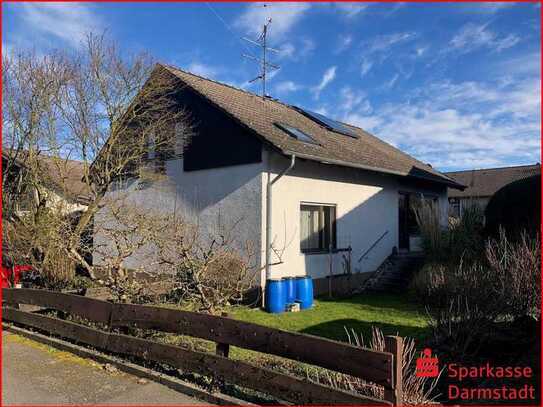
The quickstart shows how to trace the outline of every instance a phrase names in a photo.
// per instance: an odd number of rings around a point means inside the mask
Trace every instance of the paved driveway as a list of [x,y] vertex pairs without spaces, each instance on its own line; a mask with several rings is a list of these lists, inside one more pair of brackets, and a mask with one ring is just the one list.
[[113,369],[106,369],[96,362],[78,357],[70,353],[60,351],[12,333],[2,332],[2,376],[3,380],[2,393],[2,405],[27,404],[95,404],[111,404],[147,405],[151,404],[170,405],[207,404],[157,383],[140,379]]

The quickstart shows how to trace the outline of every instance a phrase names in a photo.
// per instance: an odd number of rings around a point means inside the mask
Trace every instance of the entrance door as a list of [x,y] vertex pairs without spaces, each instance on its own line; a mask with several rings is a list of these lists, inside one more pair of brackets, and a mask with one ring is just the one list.
[[409,194],[405,193],[399,193],[399,249],[409,251],[409,227],[410,211]]

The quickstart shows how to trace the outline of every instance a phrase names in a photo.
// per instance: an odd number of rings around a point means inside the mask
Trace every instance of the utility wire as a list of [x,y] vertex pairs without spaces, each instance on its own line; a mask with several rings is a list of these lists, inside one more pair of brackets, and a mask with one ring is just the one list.
[[216,11],[210,4],[209,2],[204,3],[206,4],[209,9],[219,20],[230,33],[232,36],[238,40],[245,50],[245,51],[251,55],[252,55],[251,51],[249,49],[238,36],[237,36],[226,22]]

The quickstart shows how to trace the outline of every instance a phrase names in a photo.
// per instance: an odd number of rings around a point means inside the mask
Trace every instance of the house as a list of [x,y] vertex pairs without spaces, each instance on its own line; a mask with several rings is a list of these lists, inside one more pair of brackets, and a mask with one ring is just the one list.
[[[31,206],[38,205],[38,200],[43,199],[48,207],[58,206],[62,212],[68,215],[79,213],[87,208],[89,189],[87,184],[82,181],[84,170],[82,162],[41,154],[37,154],[36,159],[29,160],[27,151],[4,149],[2,153],[2,173],[6,174],[4,190],[11,193],[10,198],[15,201],[14,209],[17,213],[22,214],[29,210]],[[28,167],[30,160],[35,167],[31,170],[38,174],[36,182],[37,185],[25,185],[25,171],[29,171]]]
[[[191,114],[195,133],[184,153],[178,151],[155,166],[166,174],[167,181],[141,185],[134,179],[120,188],[129,192],[142,204],[197,220],[202,227],[212,228],[218,223],[235,223],[240,241],[248,239],[259,249],[257,262],[262,268],[258,283],[263,287],[266,279],[305,275],[313,277],[316,287],[326,287],[327,276],[374,272],[394,250],[413,251],[415,229],[411,208],[416,200],[424,197],[438,201],[440,219],[446,225],[448,208],[447,188],[462,188],[461,184],[357,127],[332,120],[322,115],[266,97],[258,96],[243,90],[165,65],[158,65],[156,69],[164,71],[178,79],[179,85],[177,96],[180,106]],[[127,261],[126,267],[140,266],[150,256],[146,254]],[[346,258],[345,253],[350,253],[350,262]]]
[[[64,219],[68,219],[75,224],[81,215],[87,208],[90,191],[88,185],[82,181],[84,170],[84,164],[78,161],[45,155],[40,153],[31,158],[27,150],[19,150],[4,148],[2,152],[2,158],[4,217],[3,221],[5,226],[12,220],[12,216],[23,218],[29,214],[33,214],[40,204],[46,208],[56,208]],[[3,249],[2,265],[11,265],[11,249],[4,240]],[[92,245],[92,237],[91,228],[87,228],[81,238],[86,248]],[[88,261],[92,260],[89,252],[85,251],[84,255]]]
[[449,177],[466,186],[464,190],[449,188],[448,192],[450,213],[451,217],[460,217],[467,206],[477,205],[484,211],[492,196],[498,191],[504,187],[516,181],[524,179],[541,174],[541,165],[538,163],[533,165],[515,166],[474,170],[468,170],[444,173]]

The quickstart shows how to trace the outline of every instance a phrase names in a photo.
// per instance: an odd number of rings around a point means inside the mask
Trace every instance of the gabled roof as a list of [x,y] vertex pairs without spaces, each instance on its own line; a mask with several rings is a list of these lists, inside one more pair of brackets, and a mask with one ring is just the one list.
[[[285,155],[295,155],[301,158],[331,164],[427,180],[444,184],[454,188],[462,188],[463,186],[429,166],[415,159],[360,128],[347,124],[348,129],[355,133],[359,138],[349,137],[329,130],[306,116],[293,107],[270,98],[264,98],[240,89],[221,83],[169,66],[161,65],[192,89]],[[312,137],[319,144],[311,144],[298,141],[279,128],[275,123],[281,123],[298,129]]]
[[[37,160],[43,175],[44,182],[50,184],[47,186],[59,193],[65,198],[71,201],[87,205],[90,192],[88,185],[82,181],[84,173],[84,163],[80,161],[66,159],[39,154]],[[25,166],[25,161],[26,151],[11,152],[9,149],[3,149],[2,154],[2,158],[13,158],[20,168]]]
[[461,171],[444,173],[449,176],[468,187],[463,191],[449,189],[449,197],[489,197],[506,185],[512,182],[522,179],[541,174],[541,166],[539,163],[532,165],[518,166]]

